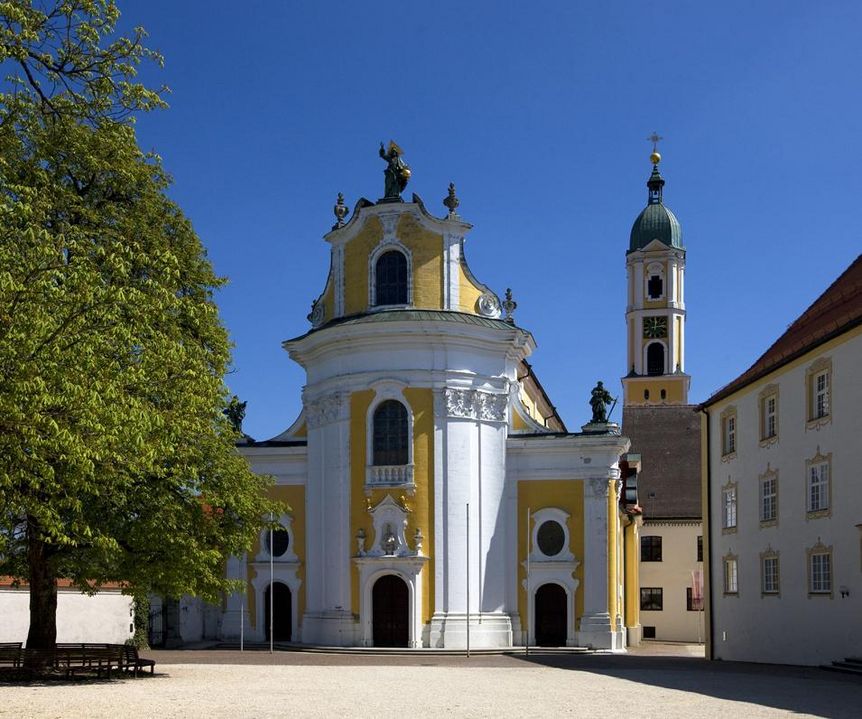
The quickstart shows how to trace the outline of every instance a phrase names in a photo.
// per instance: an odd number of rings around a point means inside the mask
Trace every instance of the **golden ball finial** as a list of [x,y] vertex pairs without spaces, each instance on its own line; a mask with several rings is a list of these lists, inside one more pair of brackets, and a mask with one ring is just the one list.
[[659,164],[661,160],[661,155],[657,151],[653,151],[650,156],[650,161],[655,165]]

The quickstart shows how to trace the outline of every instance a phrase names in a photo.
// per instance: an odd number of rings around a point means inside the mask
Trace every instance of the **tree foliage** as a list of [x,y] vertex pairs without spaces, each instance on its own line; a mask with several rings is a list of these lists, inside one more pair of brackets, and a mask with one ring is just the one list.
[[0,3],[0,64],[8,77],[0,97],[0,572],[27,580],[31,587],[31,645],[53,643],[56,577],[66,577],[88,592],[107,582],[123,582],[130,592],[191,593],[213,599],[227,587],[223,569],[224,556],[247,551],[264,515],[277,510],[264,498],[268,481],[254,475],[233,448],[239,433],[223,412],[228,403],[223,377],[230,363],[229,342],[212,295],[224,281],[216,276],[189,221],[165,193],[170,182],[157,156],[140,151],[134,129],[134,114],[165,106],[161,95],[134,80],[140,62],[161,58],[143,46],[143,29],[128,37],[113,37],[119,11],[111,0],[57,0],[52,4],[12,0]]

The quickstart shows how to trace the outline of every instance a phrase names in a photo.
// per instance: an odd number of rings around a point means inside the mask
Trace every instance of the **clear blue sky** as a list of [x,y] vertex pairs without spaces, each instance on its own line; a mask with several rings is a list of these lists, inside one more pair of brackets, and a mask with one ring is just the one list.
[[330,211],[339,190],[352,206],[361,195],[375,200],[382,194],[383,164],[376,154],[379,141],[397,139],[414,174],[406,194],[417,192],[431,211],[442,215],[447,183],[456,181],[463,217],[475,226],[465,247],[472,270],[499,293],[512,286],[520,325],[532,331],[540,347],[530,360],[571,430],[588,420],[587,392],[599,377],[617,392],[625,367],[625,256],[631,224],[646,202],[650,132],[663,134],[665,201],[682,222],[687,255],[687,364],[694,402],[703,399],[749,366],[860,252],[862,2],[585,3],[467,2],[407,3],[120,0],[124,25],[143,25],[166,58],[164,70],[147,69],[144,79],[171,86],[170,109],[139,121],[140,144],[161,154],[175,181],[171,194],[191,218],[218,271],[231,281],[217,299],[236,348],[229,388],[249,402],[245,430],[262,440],[288,427],[298,413],[304,374],[283,352],[280,341],[306,332],[308,306],[323,288],[329,264],[328,245],[321,239],[335,221]]

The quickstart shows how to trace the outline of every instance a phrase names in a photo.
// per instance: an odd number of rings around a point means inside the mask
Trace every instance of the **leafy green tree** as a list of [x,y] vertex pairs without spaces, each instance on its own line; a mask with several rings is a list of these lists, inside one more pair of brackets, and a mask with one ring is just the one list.
[[56,642],[57,578],[67,578],[84,591],[93,592],[106,582],[121,582],[130,593],[195,594],[213,600],[232,586],[224,579],[224,557],[248,550],[265,516],[280,509],[265,498],[269,481],[253,474],[233,449],[240,432],[224,414],[229,399],[222,379],[230,363],[229,341],[212,296],[223,280],[216,276],[189,221],[165,193],[170,182],[157,156],[140,151],[134,129],[135,114],[165,106],[161,94],[135,81],[140,62],[162,60],[143,45],[145,34],[140,28],[129,37],[114,36],[119,13],[112,0],[0,0],[0,64],[7,78],[0,94],[0,573],[26,580],[30,587],[30,647],[46,647]]

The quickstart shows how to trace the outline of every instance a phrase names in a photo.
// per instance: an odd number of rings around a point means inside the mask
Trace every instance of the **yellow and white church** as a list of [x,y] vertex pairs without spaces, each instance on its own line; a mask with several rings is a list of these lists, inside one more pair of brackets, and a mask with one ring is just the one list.
[[629,442],[612,423],[589,423],[579,432],[567,432],[527,361],[537,344],[529,331],[515,324],[511,296],[502,299],[475,278],[465,260],[464,245],[471,226],[457,214],[458,200],[451,185],[444,218],[429,214],[418,195],[406,202],[401,196],[409,172],[394,142],[382,159],[387,160],[385,197],[375,202],[360,199],[350,217],[340,195],[335,210],[337,224],[323,237],[332,250],[329,274],[309,316],[310,330],[282,346],[306,371],[301,414],[286,431],[268,441],[246,441],[239,448],[255,471],[276,477],[272,494],[291,508],[280,520],[282,531],[262,533],[253,552],[228,561],[228,574],[247,583],[246,592],[228,596],[221,620],[222,638],[285,641],[331,646],[466,647],[485,648],[502,648],[527,644],[624,650],[628,630],[638,627],[638,523],[620,500]]

